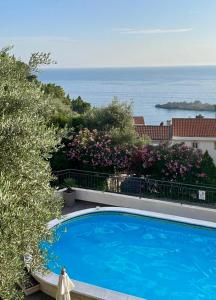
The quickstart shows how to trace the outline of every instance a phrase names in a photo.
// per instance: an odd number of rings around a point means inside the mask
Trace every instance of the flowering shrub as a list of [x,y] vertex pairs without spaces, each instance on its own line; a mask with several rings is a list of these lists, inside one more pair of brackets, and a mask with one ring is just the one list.
[[158,149],[157,151],[154,146],[148,145],[141,148],[134,148],[131,154],[130,161],[128,168],[129,173],[133,173],[137,175],[138,176],[145,175],[149,175],[152,173],[154,166],[155,168],[155,163],[161,159],[161,155]]
[[112,172],[119,171],[123,171],[127,169],[129,159],[130,155],[130,150],[125,147],[121,146],[113,146],[109,135],[99,133],[95,130],[91,131],[87,129],[83,129],[77,134],[73,134],[71,141],[68,146],[69,147],[68,154],[68,158],[73,162],[75,167],[85,168],[90,169],[94,169],[100,171]]
[[176,181],[185,181],[189,182],[193,181],[197,181],[199,177],[205,177],[206,175],[201,170],[202,153],[199,149],[195,149],[187,146],[184,144],[175,144],[174,146],[168,147],[161,146],[162,150],[161,151],[163,159],[163,164],[161,164],[161,175],[162,179],[168,179]]
[[74,133],[68,146],[68,150],[67,155],[74,168],[78,168],[112,173],[115,172],[125,172],[139,176],[149,176],[153,178],[163,180],[184,182],[193,183],[204,183],[210,177],[203,166],[203,153],[199,150],[188,147],[184,144],[175,144],[171,146],[164,144],[157,146],[148,145],[143,147],[131,147],[119,145],[117,146],[113,145],[109,135],[100,133],[96,130],[83,129],[78,134]]
[[191,182],[193,178],[195,181],[199,181],[200,178],[206,177],[206,174],[201,170],[202,154],[200,150],[188,147],[184,144],[177,144],[170,146],[164,144],[157,146],[147,146],[141,149],[137,149],[133,151],[130,162],[130,170],[137,175],[149,175],[155,178],[163,180],[182,181],[186,181]]

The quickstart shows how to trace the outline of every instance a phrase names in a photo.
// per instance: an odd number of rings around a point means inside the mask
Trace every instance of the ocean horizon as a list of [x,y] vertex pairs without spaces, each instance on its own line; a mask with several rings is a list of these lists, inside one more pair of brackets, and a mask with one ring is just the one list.
[[161,122],[165,122],[173,117],[194,117],[200,113],[206,117],[215,117],[215,112],[207,112],[180,110],[167,110],[154,107],[159,104],[176,101],[176,102],[185,101],[189,102],[198,100],[204,103],[216,104],[216,66],[172,66],[168,67],[137,67],[78,68],[50,68],[42,69],[38,76],[41,81],[47,83],[54,83],[63,87],[68,94],[73,98],[80,96],[85,100],[91,103],[91,105],[97,107],[106,105],[110,103],[115,96],[121,101],[132,102],[134,115],[143,115],[145,119],[146,124],[158,124]]

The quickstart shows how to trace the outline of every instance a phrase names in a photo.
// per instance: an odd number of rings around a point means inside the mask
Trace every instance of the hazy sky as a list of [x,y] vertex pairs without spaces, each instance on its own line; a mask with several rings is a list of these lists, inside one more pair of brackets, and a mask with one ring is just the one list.
[[52,52],[52,56],[58,63],[57,67],[96,67],[147,66],[216,64],[216,0],[5,0],[1,0],[0,13],[0,43],[1,47],[11,44],[15,46],[13,51],[16,55],[25,59],[33,52],[38,51]]

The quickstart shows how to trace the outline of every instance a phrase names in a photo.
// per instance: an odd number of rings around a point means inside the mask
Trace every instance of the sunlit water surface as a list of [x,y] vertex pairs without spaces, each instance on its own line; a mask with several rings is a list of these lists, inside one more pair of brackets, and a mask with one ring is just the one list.
[[[195,67],[152,67],[130,68],[111,68],[89,69],[47,69],[39,73],[39,78],[44,82],[52,82],[63,87],[68,94],[73,98],[80,96],[91,103],[94,107],[109,104],[114,96],[118,97],[121,101],[133,101],[133,110],[135,115],[144,115],[147,124],[158,124],[162,121],[166,121],[174,117],[193,117],[201,112],[196,111],[167,110],[163,109],[155,108],[155,104],[161,104],[170,101],[193,101],[197,100],[206,103],[216,104],[216,66],[197,66]],[[202,112],[205,117],[214,117],[214,112]]]
[[152,218],[129,214],[106,212],[104,213],[95,213],[76,218],[63,223],[55,229],[58,239],[52,246],[42,245],[48,248],[49,256],[54,258],[47,267],[58,275],[62,266],[65,266],[71,278],[91,284],[151,300],[187,300],[216,299],[216,230]]

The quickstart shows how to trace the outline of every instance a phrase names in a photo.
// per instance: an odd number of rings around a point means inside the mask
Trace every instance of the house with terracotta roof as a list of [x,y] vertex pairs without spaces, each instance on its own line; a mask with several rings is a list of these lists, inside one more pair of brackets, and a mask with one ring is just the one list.
[[151,142],[151,144],[156,145],[160,144],[162,142],[169,142],[171,139],[171,135],[172,129],[171,125],[163,125],[163,123],[159,124],[161,125],[134,125],[135,127],[135,129],[138,135],[142,137],[146,136],[150,138]]
[[[216,165],[216,119],[212,118],[174,118],[164,126],[163,122],[159,125],[134,124],[137,134],[142,137],[146,136],[150,138],[151,144],[156,145],[162,142],[169,142],[170,144],[177,143],[184,143],[188,146],[202,150],[203,154],[207,150],[213,159]],[[136,120],[138,123],[140,121]]]
[[216,164],[216,119],[206,118],[172,118],[172,143],[179,143],[184,142],[187,146],[196,148],[200,149],[204,152],[207,150],[212,157]]
[[135,116],[134,115],[133,120],[134,125],[144,125],[145,124],[144,117],[142,116]]

